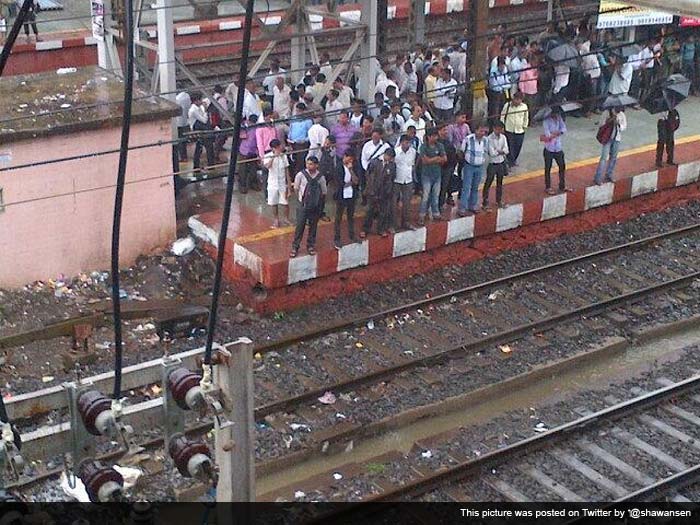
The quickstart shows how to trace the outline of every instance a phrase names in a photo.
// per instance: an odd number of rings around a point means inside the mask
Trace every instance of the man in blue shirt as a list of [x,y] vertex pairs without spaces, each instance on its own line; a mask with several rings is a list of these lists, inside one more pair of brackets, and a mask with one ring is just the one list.
[[297,117],[293,118],[289,125],[289,131],[287,141],[291,146],[293,162],[293,172],[298,172],[303,170],[305,166],[305,158],[310,145],[308,133],[313,124],[313,122],[306,112],[306,105],[301,102],[296,105]]
[[555,193],[551,186],[551,179],[550,174],[553,161],[556,161],[559,171],[559,192],[570,191],[566,188],[565,179],[565,159],[563,150],[561,137],[567,130],[566,125],[562,117],[562,111],[560,106],[553,106],[550,114],[543,122],[544,132],[540,139],[544,144],[543,154],[545,167],[544,172],[546,192],[551,195]]

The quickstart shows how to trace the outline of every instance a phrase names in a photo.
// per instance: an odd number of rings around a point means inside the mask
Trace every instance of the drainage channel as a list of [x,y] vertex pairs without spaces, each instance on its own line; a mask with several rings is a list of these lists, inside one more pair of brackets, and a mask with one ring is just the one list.
[[700,343],[700,318],[690,323],[685,321],[665,326],[662,331],[655,330],[648,336],[641,335],[638,342],[628,341],[624,344],[612,344],[602,347],[592,358],[590,352],[579,354],[563,363],[551,363],[530,380],[515,387],[508,387],[486,401],[472,402],[467,401],[458,409],[418,420],[382,434],[354,443],[343,452],[326,455],[320,454],[304,462],[276,472],[259,477],[257,481],[257,491],[260,496],[334,469],[341,465],[354,462],[361,463],[388,452],[397,451],[407,453],[416,442],[461,427],[480,425],[509,412],[526,410],[530,408],[559,401],[576,393],[605,388],[611,383],[623,381],[649,371],[664,363],[676,361],[681,358],[684,349]]

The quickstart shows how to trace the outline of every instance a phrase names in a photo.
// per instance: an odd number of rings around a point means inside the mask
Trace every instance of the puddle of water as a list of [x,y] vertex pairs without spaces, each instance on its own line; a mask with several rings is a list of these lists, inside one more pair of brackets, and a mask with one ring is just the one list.
[[531,407],[558,401],[579,392],[606,387],[612,382],[618,382],[657,367],[661,364],[678,360],[684,348],[700,343],[700,327],[654,339],[642,345],[633,345],[621,352],[604,356],[587,363],[575,365],[573,369],[563,371],[553,376],[537,380],[534,384],[520,388],[492,400],[434,417],[428,417],[393,431],[356,443],[350,452],[321,456],[279,472],[262,477],[257,480],[257,491],[259,495],[284,487],[335,468],[340,464],[365,461],[384,453],[396,450],[408,452],[415,442],[459,427],[482,424],[508,412],[527,410]]

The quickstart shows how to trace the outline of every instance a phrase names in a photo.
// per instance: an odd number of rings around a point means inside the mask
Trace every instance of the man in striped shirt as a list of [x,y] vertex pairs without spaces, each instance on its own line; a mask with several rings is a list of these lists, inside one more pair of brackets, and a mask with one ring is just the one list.
[[473,213],[478,213],[478,195],[479,187],[487,161],[488,148],[486,135],[488,132],[488,127],[483,125],[478,127],[474,133],[467,136],[464,140],[462,147],[465,162],[463,170],[462,190],[458,212],[459,216],[466,216],[470,210]]

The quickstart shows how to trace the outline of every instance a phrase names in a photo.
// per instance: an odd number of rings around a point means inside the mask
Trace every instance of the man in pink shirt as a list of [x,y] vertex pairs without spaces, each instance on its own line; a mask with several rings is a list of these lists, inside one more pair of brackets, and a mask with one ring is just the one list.
[[523,95],[524,101],[527,105],[531,114],[536,109],[536,105],[538,89],[538,72],[539,60],[536,55],[530,55],[530,60],[529,62],[520,73],[518,89]]

